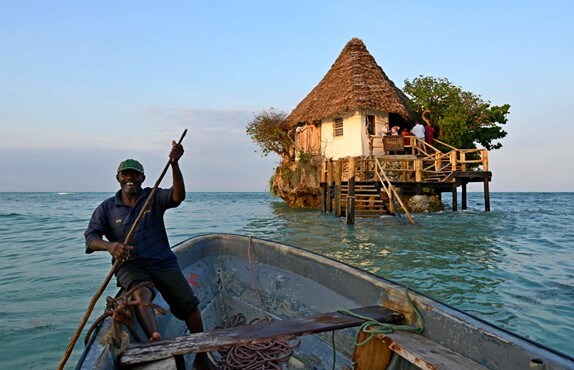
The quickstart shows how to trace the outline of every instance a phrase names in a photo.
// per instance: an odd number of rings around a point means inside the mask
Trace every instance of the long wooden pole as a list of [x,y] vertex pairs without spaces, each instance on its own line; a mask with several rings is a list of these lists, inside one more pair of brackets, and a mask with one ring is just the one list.
[[[118,266],[120,265],[123,260],[118,257],[98,290],[91,300],[87,310],[81,322],[69,343],[63,356],[58,366],[58,370],[62,370],[70,356],[74,347],[98,300],[101,296],[106,288]],[[123,244],[128,245],[135,232],[136,229],[146,209],[151,202],[157,190],[171,163],[171,158],[170,158],[156,182],[153,188],[126,237]],[[178,144],[181,144],[187,132],[187,128],[182,134]]]

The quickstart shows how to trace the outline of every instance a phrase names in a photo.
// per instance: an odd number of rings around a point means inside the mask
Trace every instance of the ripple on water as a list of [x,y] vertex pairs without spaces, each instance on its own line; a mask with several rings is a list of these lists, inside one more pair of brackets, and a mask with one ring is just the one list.
[[[415,216],[417,225],[411,225],[405,217],[386,217],[375,219],[356,219],[356,224],[350,227],[331,214],[323,214],[315,210],[294,210],[264,193],[190,193],[183,205],[166,213],[169,239],[174,245],[193,235],[208,232],[226,232],[243,234],[287,243],[335,258],[398,282],[508,329],[574,356],[570,335],[574,310],[574,229],[573,194],[491,193],[492,212],[483,212],[482,194],[469,193],[469,211]],[[104,253],[84,254],[83,232],[94,208],[112,193],[26,194],[0,194],[0,289],[4,299],[0,312],[0,368],[54,368],[94,294],[111,267],[109,256]],[[103,295],[114,295],[115,288],[112,282]],[[81,348],[76,348],[70,360],[71,364],[78,358]],[[93,312],[103,312],[102,303]]]

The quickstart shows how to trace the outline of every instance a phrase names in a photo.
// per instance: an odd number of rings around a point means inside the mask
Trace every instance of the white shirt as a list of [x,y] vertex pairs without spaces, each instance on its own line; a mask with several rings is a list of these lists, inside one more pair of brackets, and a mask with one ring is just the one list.
[[417,138],[424,140],[425,136],[425,131],[424,126],[421,125],[423,124],[418,123],[413,127],[412,132]]

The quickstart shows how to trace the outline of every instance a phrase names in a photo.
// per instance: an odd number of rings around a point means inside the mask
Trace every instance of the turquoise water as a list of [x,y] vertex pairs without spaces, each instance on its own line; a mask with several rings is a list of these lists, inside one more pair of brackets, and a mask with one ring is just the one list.
[[[283,202],[264,193],[189,193],[186,201],[179,208],[168,211],[166,219],[170,241],[174,244],[200,233],[223,232],[246,234],[299,246],[340,260],[407,285],[472,314],[553,348],[574,356],[574,346],[571,336],[574,326],[574,193],[491,193],[491,212],[485,212],[481,193],[469,193],[469,210],[426,215],[415,215],[416,225],[411,225],[405,217],[387,217],[375,219],[357,219],[355,226],[348,226],[331,214],[322,214],[317,210],[290,210]],[[107,253],[84,254],[83,233],[93,209],[110,193],[0,193],[0,293],[3,298],[0,307],[0,369],[48,369],[56,367],[85,312],[90,300],[102,283],[111,266]],[[83,334],[66,367],[72,369],[83,348]],[[90,322],[104,311],[102,298],[95,309]],[[116,283],[110,283],[104,295],[114,295]]]

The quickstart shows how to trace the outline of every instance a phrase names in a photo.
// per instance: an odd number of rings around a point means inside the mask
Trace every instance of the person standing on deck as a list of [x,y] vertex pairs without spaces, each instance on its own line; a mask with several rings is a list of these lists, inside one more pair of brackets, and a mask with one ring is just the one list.
[[434,134],[435,130],[434,129],[430,123],[427,123],[425,127],[425,140],[429,145],[433,145],[434,139]]
[[406,127],[402,132],[401,130],[401,135],[403,138],[403,142],[405,153],[406,154],[411,154],[412,152],[411,143],[410,132]]
[[[172,170],[173,186],[169,189],[158,189],[138,225],[129,245],[124,245],[123,242],[139,214],[152,190],[151,188],[142,189],[141,185],[145,181],[144,169],[140,162],[130,159],[121,162],[117,170],[116,178],[121,189],[112,197],[101,203],[94,211],[85,234],[86,247],[85,252],[89,254],[95,251],[107,251],[112,257],[112,264],[117,259],[124,260],[115,271],[118,285],[127,290],[143,282],[152,282],[168,304],[175,317],[184,320],[191,333],[204,331],[201,315],[198,307],[199,301],[193,292],[180,269],[176,256],[170,248],[163,218],[165,210],[179,206],[186,196],[184,181],[179,165],[179,161],[184,152],[183,146],[174,141],[169,156]],[[161,339],[153,309],[142,305],[134,305],[135,314],[146,336],[151,340]],[[156,292],[146,286],[135,291],[134,299],[144,302],[152,302]],[[206,353],[197,353],[194,365],[198,369],[208,369],[212,368]]]
[[[418,148],[421,149],[423,148],[423,143],[425,140],[425,129],[423,125],[419,122],[417,121],[415,125],[411,130],[412,134],[419,140],[417,140]],[[415,154],[414,151],[413,154]]]

